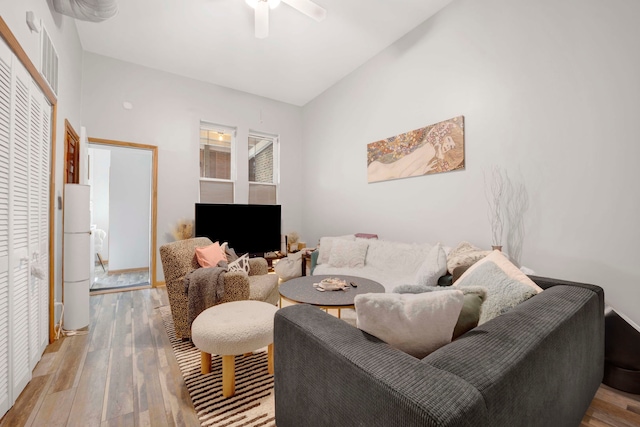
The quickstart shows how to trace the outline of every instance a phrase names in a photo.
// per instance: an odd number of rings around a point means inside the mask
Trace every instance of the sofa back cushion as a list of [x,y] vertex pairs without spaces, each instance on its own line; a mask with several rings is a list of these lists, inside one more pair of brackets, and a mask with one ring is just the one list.
[[341,236],[331,237],[329,236],[320,238],[320,245],[318,249],[319,255],[318,253],[317,264],[328,264],[330,255],[334,240],[339,239],[353,241],[356,239],[355,235],[343,235],[345,236]]
[[438,286],[438,279],[447,272],[447,257],[445,252],[440,243],[438,243],[432,247],[426,258],[418,269],[415,278],[415,284],[423,286]]
[[368,247],[368,242],[360,240],[352,241],[341,239],[336,239],[333,243],[329,258],[329,265],[333,267],[362,268],[365,264],[365,259]]
[[381,240],[367,240],[369,245],[365,262],[366,265],[381,269],[396,271],[402,271],[403,275],[414,274],[426,259],[432,246],[429,244],[412,244]]

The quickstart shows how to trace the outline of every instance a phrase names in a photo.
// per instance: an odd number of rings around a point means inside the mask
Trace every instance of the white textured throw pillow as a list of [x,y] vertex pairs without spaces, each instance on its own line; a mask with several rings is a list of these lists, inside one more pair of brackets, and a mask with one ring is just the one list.
[[542,291],[542,289],[510,263],[500,251],[495,251],[471,267],[454,283],[453,287],[460,287],[479,286],[487,288],[487,299],[483,302],[479,325],[480,325],[504,313]]
[[495,263],[507,276],[533,288],[538,293],[542,292],[543,290],[521,270],[511,262],[509,260],[500,250],[493,250],[490,254],[467,269],[458,279],[457,283],[461,283],[460,280],[472,274],[474,270],[486,263]]
[[357,295],[354,299],[357,319],[357,327],[366,332],[377,337],[390,345],[415,357],[422,358],[451,341],[454,329],[463,305],[463,293],[459,290],[447,290],[443,291],[414,294],[375,293]]
[[470,266],[490,254],[491,251],[481,249],[464,240],[455,248],[450,251],[447,257],[447,267],[449,272],[453,274],[454,269],[459,266]]
[[249,260],[249,256],[248,254],[244,254],[236,260],[228,264],[228,271],[232,272],[235,271],[243,271],[249,274],[250,270]]
[[419,268],[415,277],[415,284],[423,286],[437,286],[439,278],[447,273],[447,257],[445,252],[440,243],[437,243],[429,252],[425,260]]
[[365,259],[368,247],[368,242],[364,241],[351,241],[339,239],[336,239],[333,243],[329,258],[328,264],[332,267],[362,268],[365,264]]
[[302,252],[297,252],[288,256],[278,261],[275,265],[274,269],[279,278],[284,282],[292,279],[301,276]]
[[329,262],[329,258],[332,247],[335,240],[346,240],[355,241],[355,235],[344,235],[346,236],[328,237],[321,237],[320,241],[319,252],[317,262],[319,264],[326,264]]

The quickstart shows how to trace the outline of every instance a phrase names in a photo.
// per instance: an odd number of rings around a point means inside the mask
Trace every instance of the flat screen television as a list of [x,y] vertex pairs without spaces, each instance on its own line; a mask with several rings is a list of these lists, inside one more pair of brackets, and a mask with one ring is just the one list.
[[252,256],[263,256],[265,252],[279,251],[281,247],[281,205],[225,204],[217,204],[195,203],[195,237],[207,237],[213,241],[228,242],[238,255],[248,253]]

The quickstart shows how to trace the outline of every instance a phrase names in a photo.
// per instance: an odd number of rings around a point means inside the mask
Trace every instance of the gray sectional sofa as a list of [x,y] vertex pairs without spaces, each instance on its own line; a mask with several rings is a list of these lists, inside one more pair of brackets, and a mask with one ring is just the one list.
[[502,315],[472,330],[420,360],[393,348],[376,338],[312,306],[302,305],[283,308],[276,313],[274,338],[275,356],[275,414],[278,427],[305,426],[485,426],[498,427],[531,426],[558,427],[579,425],[602,380],[604,359],[604,293],[600,287],[539,277],[531,277],[544,291]]

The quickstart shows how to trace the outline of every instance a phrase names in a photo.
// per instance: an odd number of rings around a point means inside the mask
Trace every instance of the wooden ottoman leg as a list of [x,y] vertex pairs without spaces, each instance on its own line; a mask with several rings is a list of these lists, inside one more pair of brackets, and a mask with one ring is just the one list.
[[269,344],[268,349],[268,373],[272,375],[274,374],[274,367],[273,348],[273,344]]
[[222,392],[224,397],[232,397],[235,393],[235,364],[234,355],[223,355],[222,358],[222,376],[223,388]]
[[207,374],[211,372],[211,354],[201,351],[201,373],[203,374]]

